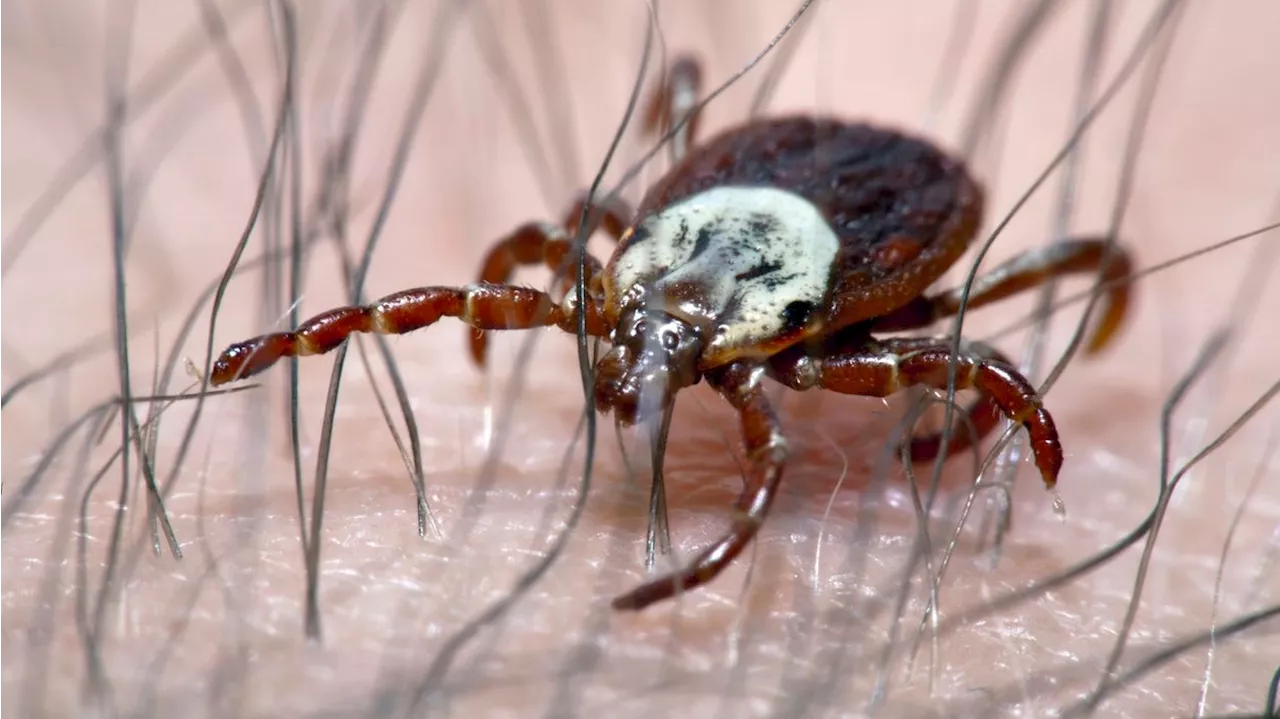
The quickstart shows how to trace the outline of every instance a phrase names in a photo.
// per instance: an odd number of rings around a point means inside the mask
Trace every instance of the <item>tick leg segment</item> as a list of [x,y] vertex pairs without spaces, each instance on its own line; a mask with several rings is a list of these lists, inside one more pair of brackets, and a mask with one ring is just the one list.
[[[793,389],[802,390],[818,387],[846,394],[879,397],[886,397],[913,385],[921,385],[942,391],[947,388],[948,367],[953,359],[948,341],[911,338],[868,341],[864,347],[817,357],[804,354],[801,347],[780,354],[770,361],[771,375]],[[1051,416],[1043,407],[1034,387],[1011,365],[999,359],[969,353],[955,357],[955,389],[976,389],[991,401],[1006,417],[1024,426],[1030,435],[1032,452],[1046,486],[1053,487],[1064,459],[1058,434]]]
[[[562,226],[541,222],[527,223],[493,245],[483,261],[479,278],[481,282],[496,283],[507,283],[518,266],[544,265],[555,271],[568,258],[586,200],[584,196],[576,201],[566,215]],[[615,240],[619,239],[629,225],[632,210],[619,200],[594,203],[588,221],[591,225],[588,236],[601,226]],[[601,266],[597,259],[589,255],[586,257],[589,275]]]
[[698,61],[690,56],[680,56],[672,65],[666,78],[666,85],[651,98],[645,117],[645,129],[651,132],[664,134],[688,115],[688,120],[678,132],[671,138],[673,159],[677,162],[684,158],[696,133],[700,115],[696,110],[701,82],[701,67]]
[[[990,394],[980,391],[980,396],[964,410],[965,418],[956,424],[947,441],[946,452],[948,457],[956,456],[978,443],[998,425],[1002,412],[1000,406]],[[926,462],[934,459],[941,453],[946,432],[939,432],[912,437],[910,441],[910,454],[913,462]],[[967,342],[962,345],[962,351],[976,358],[1001,364],[1012,368],[1012,363],[999,351],[983,343]],[[946,340],[930,338],[898,338],[897,352],[904,352],[913,345],[919,349],[931,349],[947,344]]]
[[[1132,272],[1132,258],[1124,249],[1104,239],[1090,238],[1066,240],[1018,255],[986,274],[976,278],[970,293],[966,309],[975,309],[1038,286],[1051,279],[1074,274],[1099,274],[1105,284],[1103,305],[1085,351],[1091,354],[1103,349],[1116,333],[1126,315],[1129,302],[1129,284],[1122,280]],[[923,328],[940,319],[954,316],[959,310],[963,286],[927,298],[921,297],[876,321],[872,331],[887,332]]]
[[[614,197],[603,197],[597,196],[593,201],[588,218],[589,229],[586,234],[588,238],[598,229],[603,228],[608,236],[616,241],[620,239],[632,222],[634,212],[624,200]],[[577,234],[582,213],[587,201],[587,193],[583,191],[571,206],[564,219],[563,226],[568,240],[572,241]]]
[[[573,243],[586,199],[585,195],[575,202],[566,216],[563,226],[540,222],[527,223],[493,245],[483,261],[479,278],[481,282],[497,284],[509,282],[517,267],[541,264],[556,272],[565,267],[561,288],[562,292],[576,282],[576,270],[573,266]],[[589,219],[589,236],[601,225],[616,241],[625,231],[630,221],[631,209],[620,200],[594,202]],[[473,361],[480,366],[484,366],[487,350],[487,334],[482,331],[468,331],[468,340]],[[594,256],[586,255],[586,266],[589,292],[601,269],[601,263]]]
[[[295,331],[264,335],[229,346],[215,362],[211,374],[211,384],[218,385],[262,372],[281,358],[325,353],[337,347],[354,333],[402,334],[431,325],[443,317],[457,317],[470,326],[481,329],[526,329],[545,326],[557,326],[568,332],[576,332],[576,314],[566,312],[544,292],[510,285],[480,283],[462,288],[430,287],[407,290],[383,298],[368,305],[338,308],[318,315],[305,322]],[[598,337],[606,331],[606,323],[597,303],[589,299],[584,305],[589,333]]]
[[764,520],[775,496],[787,455],[787,447],[777,418],[760,384],[763,368],[743,362],[733,362],[706,378],[739,413],[749,466],[745,487],[736,505],[736,512],[729,532],[697,556],[682,570],[645,584],[614,600],[613,607],[619,610],[638,610],[709,582],[734,560],[753,539]]

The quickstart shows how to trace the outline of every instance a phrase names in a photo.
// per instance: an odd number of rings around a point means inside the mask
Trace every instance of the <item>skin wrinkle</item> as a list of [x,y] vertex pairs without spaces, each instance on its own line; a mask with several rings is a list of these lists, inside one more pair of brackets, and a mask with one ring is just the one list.
[[[473,370],[457,321],[390,340],[418,417],[430,504],[446,534],[466,543],[418,538],[413,490],[356,354],[350,355],[336,417],[321,554],[323,647],[303,641],[305,587],[283,409],[284,364],[261,376],[262,389],[208,401],[185,474],[166,503],[186,558],[151,555],[142,501],[133,504],[122,556],[137,558],[108,614],[102,657],[117,709],[166,715],[366,714],[419,682],[444,640],[510,587],[547,547],[572,505],[580,463],[558,478],[580,411],[572,338],[553,328],[542,333],[493,483],[472,524],[461,526],[504,395],[520,339],[493,333],[488,377]],[[636,615],[608,615],[608,601],[643,581],[647,466],[643,432],[626,438],[638,478],[628,480],[606,417],[601,419],[598,468],[582,522],[559,564],[500,627],[463,652],[445,683],[456,715],[537,715],[552,705],[590,716],[751,715],[833,706],[851,714],[866,706],[916,526],[906,484],[873,478],[894,423],[911,403],[784,392],[768,385],[790,453],[779,496],[752,549],[705,589]],[[1133,528],[1155,501],[1161,404],[1235,296],[1258,243],[1280,241],[1274,234],[1153,277],[1135,288],[1132,320],[1100,358],[1074,363],[1046,398],[1068,453],[1058,488],[1068,513],[1059,521],[1031,466],[1017,473],[1013,525],[994,570],[969,529],[940,591],[944,619],[1085,559]],[[1262,1],[1191,6],[1151,122],[1125,233],[1141,268],[1270,221],[1280,180],[1263,159],[1275,156],[1280,103],[1269,44],[1280,8]],[[371,298],[416,286],[472,283],[488,245],[525,221],[561,218],[566,207],[545,207],[470,30],[457,34],[365,288]],[[244,220],[263,158],[252,156],[224,77],[209,60],[122,139],[126,175],[150,155],[149,130],[181,114],[190,125],[128,202],[140,203],[127,261],[135,386],[150,387],[154,333],[168,343],[193,299],[223,267]],[[893,655],[884,715],[973,714],[1013,704],[1033,716],[1073,703],[1094,685],[1125,609],[1139,552],[1134,549],[1087,578],[939,640],[936,661],[925,638],[908,677],[909,646]],[[85,663],[74,620],[74,551],[57,556],[54,538],[116,440],[111,431],[82,467],[75,441],[3,536],[3,713],[78,714]],[[101,16],[70,4],[6,6],[3,229],[7,235],[101,112]],[[952,18],[888,4],[828,3],[811,27],[768,112],[817,111],[920,130]],[[4,278],[4,386],[109,326],[112,312],[102,168],[76,187]],[[1181,484],[1166,518],[1122,673],[1147,649],[1208,628],[1222,543],[1280,415],[1273,406]],[[738,417],[705,385],[681,393],[664,467],[676,557],[657,557],[655,577],[708,545],[732,519],[742,453]],[[996,122],[999,167],[980,161],[990,228],[1065,138],[1088,4],[1061,9],[1011,92],[1013,114]],[[581,166],[601,157],[628,93],[645,15],[587,4],[546,3],[566,69]],[[409,3],[397,17],[353,165],[351,246],[362,246],[434,7]],[[100,353],[4,407],[5,504],[64,421],[114,392],[114,356]],[[1264,309],[1174,418],[1174,470],[1275,380],[1275,345]],[[667,48],[699,50],[708,88],[737,69],[781,24],[791,7],[667,3],[662,9]],[[303,153],[336,136],[345,75],[318,75],[361,47],[341,5],[300,10]],[[1276,560],[1271,538],[1280,518],[1274,467],[1242,514],[1220,583],[1219,622],[1274,604],[1280,588],[1256,569]],[[1211,714],[1258,711],[1276,663],[1273,623],[1217,645],[1207,706]],[[1105,716],[1191,716],[1201,693],[1203,649],[1118,692],[1101,709]],[[1074,229],[1097,232],[1108,218],[1129,106],[1122,101],[1087,138]],[[957,89],[930,136],[954,148],[966,102],[1011,10],[1002,2],[981,4]],[[186,6],[144,2],[135,30],[135,74],[150,66],[195,18]],[[282,327],[261,313],[260,273],[235,279],[218,322],[218,346]],[[266,109],[280,90],[264,16],[230,30]],[[311,478],[331,361],[300,360],[304,476]],[[344,302],[332,246],[321,244],[309,259],[304,318]],[[109,472],[90,505],[88,589],[95,596],[119,478]],[[988,268],[1041,241],[1054,205],[1046,192],[997,241]],[[514,14],[490,13],[534,107],[559,100],[538,93],[528,39]],[[980,341],[1032,309],[1034,294],[978,310],[965,320],[967,338]],[[746,115],[754,85],[749,81],[707,108],[700,138]],[[1101,75],[1105,83],[1152,3],[1126,3]],[[158,442],[163,476],[190,407],[166,409]],[[972,459],[952,459],[938,515],[954,504]],[[928,589],[918,578],[898,635],[914,633]],[[1075,309],[1054,320],[1051,353],[1066,345]],[[1276,272],[1256,298],[1261,307],[1280,307]],[[850,469],[825,525],[819,523],[847,458]],[[935,567],[951,525],[931,525]],[[521,269],[514,281],[541,288],[546,272]],[[26,694],[41,671],[46,695],[41,705]],[[810,575],[820,529],[823,577]],[[994,342],[1014,357],[1021,336]],[[937,286],[953,287],[968,258]],[[184,354],[204,356],[197,339]]]

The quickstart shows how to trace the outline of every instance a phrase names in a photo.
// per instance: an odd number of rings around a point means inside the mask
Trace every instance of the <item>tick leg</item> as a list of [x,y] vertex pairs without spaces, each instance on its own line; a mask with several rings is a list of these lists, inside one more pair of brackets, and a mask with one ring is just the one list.
[[[525,329],[544,326],[556,326],[573,333],[577,325],[576,313],[566,312],[544,292],[510,285],[480,283],[462,288],[430,287],[407,290],[383,298],[368,305],[334,309],[311,318],[294,331],[269,334],[231,345],[215,361],[211,375],[211,384],[218,385],[262,372],[281,358],[325,353],[337,347],[354,333],[402,334],[431,325],[443,317],[456,317],[477,329]],[[590,300],[584,304],[589,333],[599,336],[606,331],[606,324],[598,305]]]
[[[497,284],[508,283],[517,267],[542,264],[557,272],[568,262],[561,285],[562,291],[573,285],[576,280],[571,250],[586,199],[584,195],[575,202],[566,216],[563,227],[541,222],[527,223],[493,245],[483,261],[479,278],[481,282]],[[631,209],[619,199],[593,203],[588,236],[601,226],[616,240],[624,233],[630,221]],[[473,361],[480,366],[484,366],[487,350],[487,333],[482,331],[468,331],[468,340]],[[587,254],[586,265],[589,288],[601,269],[601,263],[593,256]]]
[[680,56],[670,67],[664,88],[652,97],[647,110],[645,121],[645,129],[651,132],[664,134],[688,115],[688,120],[671,139],[673,159],[677,162],[683,159],[696,133],[700,115],[696,110],[701,82],[701,68],[699,62],[691,56]]
[[764,520],[775,496],[787,455],[787,448],[777,418],[760,385],[760,369],[744,362],[734,362],[706,378],[739,413],[749,466],[745,487],[736,505],[736,512],[729,532],[697,556],[682,570],[645,584],[614,600],[613,607],[620,610],[638,610],[709,582],[731,563],[753,539]]
[[[621,198],[597,196],[593,201],[588,219],[589,227],[587,238],[594,234],[596,230],[602,227],[610,238],[616,241],[620,239],[631,224],[633,212],[630,206]],[[565,216],[563,224],[568,241],[576,236],[583,210],[587,200],[587,193],[583,191],[574,202]]]
[[[1096,353],[1108,344],[1125,317],[1129,302],[1129,284],[1121,281],[1132,272],[1132,259],[1126,251],[1104,239],[1091,238],[1068,240],[1026,252],[1013,258],[986,274],[975,279],[967,305],[967,309],[975,309],[1040,285],[1049,279],[1075,274],[1099,274],[1106,285],[1104,304],[1086,348],[1088,354]],[[961,287],[929,297],[923,297],[876,321],[872,331],[885,332],[922,328],[939,319],[953,316],[958,312],[963,291]]]
[[[964,410],[964,417],[950,433],[942,432],[912,437],[910,441],[910,455],[913,462],[926,462],[934,459],[941,453],[944,439],[947,439],[946,452],[948,457],[956,456],[977,444],[997,426],[1002,413],[1000,406],[990,394],[981,391],[978,398]],[[1008,359],[995,349],[983,343],[970,342],[962,345],[963,351],[981,359],[997,362],[1006,366],[1012,366]],[[920,349],[929,349],[937,347],[946,341],[930,338],[898,338],[898,352],[903,352],[915,342]]]
[[[584,196],[575,201],[566,215],[562,226],[541,222],[526,223],[493,245],[483,261],[479,278],[481,282],[504,283],[509,281],[517,267],[542,264],[556,271],[572,249],[572,244],[586,200]],[[632,212],[622,200],[597,200],[588,219],[591,234],[600,226],[614,239],[619,239],[628,227]],[[589,274],[601,266],[598,260],[588,254],[587,261]]]
[[[863,347],[820,357],[806,356],[799,347],[777,355],[770,362],[771,375],[793,389],[801,390],[818,387],[846,394],[879,397],[886,397],[916,384],[941,390],[947,388],[948,368],[953,359],[947,340],[927,340],[903,338],[869,342]],[[1046,487],[1054,486],[1063,461],[1063,455],[1058,434],[1051,416],[1043,407],[1034,387],[1011,365],[1001,360],[969,353],[955,357],[955,389],[976,389],[991,401],[1009,419],[1024,426],[1030,435],[1032,452]]]

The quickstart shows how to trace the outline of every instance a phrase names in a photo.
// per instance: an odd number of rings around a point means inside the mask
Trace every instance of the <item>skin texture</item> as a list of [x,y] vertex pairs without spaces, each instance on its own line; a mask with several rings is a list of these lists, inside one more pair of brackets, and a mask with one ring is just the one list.
[[[492,337],[488,374],[472,369],[463,332],[449,324],[390,341],[418,422],[429,502],[446,538],[417,537],[413,490],[356,351],[348,354],[327,475],[318,602],[322,642],[306,640],[306,577],[283,397],[289,372],[275,367],[254,392],[209,400],[166,503],[185,558],[151,554],[139,481],[134,479],[119,561],[107,563],[120,480],[116,464],[88,500],[83,530],[77,515],[88,482],[121,442],[118,421],[80,464],[76,441],[3,531],[3,708],[6,714],[79,714],[106,701],[121,715],[352,715],[405,710],[450,639],[540,560],[569,516],[581,474],[581,442],[566,476],[560,468],[579,417],[581,387],[571,340],[547,329],[528,358],[515,338]],[[909,403],[772,391],[792,449],[780,496],[752,551],[702,591],[639,614],[613,615],[608,600],[644,580],[645,441],[626,437],[638,479],[629,479],[608,423],[602,423],[588,504],[559,561],[502,622],[467,645],[419,714],[710,716],[870,713],[878,681],[884,716],[1043,714],[1074,705],[1097,685],[1132,596],[1139,549],[1039,598],[997,610],[911,652],[927,593],[923,569],[907,569],[918,524],[901,470],[883,451]],[[991,494],[982,494],[941,588],[943,623],[1100,552],[1136,526],[1155,503],[1161,459],[1160,408],[1216,328],[1230,323],[1233,343],[1194,384],[1170,425],[1170,465],[1180,467],[1276,381],[1276,336],[1266,328],[1280,300],[1275,271],[1257,248],[1276,245],[1275,233],[1187,263],[1136,286],[1132,322],[1097,360],[1073,363],[1047,396],[1068,455],[1058,487],[1064,518],[1025,463],[1013,490],[1014,522],[996,566],[979,544]],[[87,408],[120,391],[111,347],[113,284],[106,174],[101,164],[63,200],[12,267],[7,242],[22,214],[101,118],[109,9],[32,2],[4,7],[4,387],[86,340],[96,352],[54,381],[28,390],[3,408],[4,507],[58,431]],[[557,96],[539,85],[521,15],[492,10],[457,26],[364,287],[369,298],[424,284],[464,284],[475,278],[489,244],[526,220],[558,218],[595,170],[625,105],[643,37],[644,9],[551,3],[540,26],[553,28],[571,104],[573,168],[545,183],[531,167],[483,51],[496,40],[512,54],[518,85],[537,109]],[[124,154],[130,243],[126,264],[133,392],[144,394],[191,304],[227,263],[249,215],[281,84],[263,13],[251,10],[234,37],[258,102],[248,134],[220,64],[208,58],[129,133]],[[1122,233],[1145,267],[1274,221],[1276,136],[1280,112],[1272,41],[1280,10],[1262,1],[1192,6],[1174,47],[1148,128]],[[1155,649],[1276,604],[1277,461],[1269,452],[1279,414],[1271,405],[1183,480],[1170,500],[1121,672]],[[955,148],[978,81],[1010,25],[1011,3],[980,4],[952,99],[932,114],[930,96],[956,16],[912,5],[854,3],[828,7],[811,27],[770,111],[833,113],[911,128]],[[1060,147],[1068,131],[1088,22],[1088,3],[1058,12],[1009,94],[1010,114],[993,123],[1002,148],[973,166],[986,185],[989,232]],[[731,410],[701,386],[682,394],[665,460],[674,552],[685,560],[723,532],[740,487],[738,426]],[[350,184],[352,253],[364,246],[414,80],[441,23],[438,6],[410,4],[397,19],[372,93]],[[339,118],[363,25],[320,3],[300,14],[304,197],[310,197]],[[707,88],[736,72],[783,24],[787,10],[772,3],[672,3],[662,16],[667,47],[700,51]],[[1258,712],[1277,662],[1274,619],[1216,645],[1207,713]],[[1109,225],[1134,98],[1132,88],[1087,138],[1071,231],[1098,235]],[[1210,650],[1202,645],[1109,697],[1100,716],[1194,716]],[[261,273],[233,281],[217,323],[213,349],[279,327],[291,300],[263,298]],[[151,2],[133,20],[133,78],[171,61],[163,52],[198,21],[191,7]],[[309,519],[330,361],[300,362],[302,472]],[[1051,234],[1054,181],[1003,232],[983,266],[991,267]],[[331,240],[309,258],[300,310],[303,317],[347,301]],[[1022,336],[996,334],[1034,308],[1030,297],[985,308],[966,320],[964,334],[1021,358]],[[965,457],[950,462],[932,528],[935,568],[972,472]],[[1134,1],[1116,12],[1101,78],[1113,77],[1153,5]],[[93,686],[76,613],[82,595],[92,622],[100,582],[113,576],[98,643],[102,682]],[[159,477],[168,478],[191,406],[172,406],[156,439]],[[704,134],[746,115],[754,82],[728,91],[700,120]],[[1054,316],[1049,356],[1066,347],[1080,310]],[[202,366],[208,310],[181,352]],[[914,576],[899,627],[891,628],[905,575]],[[648,145],[624,146],[613,178]],[[519,279],[541,287],[546,275],[530,270]],[[892,631],[904,644],[885,656]],[[180,369],[167,392],[187,386]],[[371,375],[387,391],[378,360]]]

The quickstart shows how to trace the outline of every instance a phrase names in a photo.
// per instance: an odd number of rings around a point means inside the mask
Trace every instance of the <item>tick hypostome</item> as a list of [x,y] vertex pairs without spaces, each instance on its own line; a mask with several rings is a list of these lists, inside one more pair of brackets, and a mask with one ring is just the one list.
[[[530,222],[491,248],[475,285],[410,289],[364,306],[335,309],[305,322],[296,331],[260,336],[227,348],[213,366],[212,381],[217,385],[260,372],[282,357],[326,353],[355,332],[404,333],[452,316],[468,324],[473,359],[484,363],[487,330],[556,326],[574,333],[582,310],[589,335],[606,339],[612,347],[596,364],[594,391],[599,409],[630,425],[667,410],[680,390],[704,379],[738,411],[749,467],[730,531],[682,569],[615,599],[618,609],[638,609],[710,581],[750,543],[774,499],[787,455],[786,441],[760,379],[767,376],[797,391],[816,388],[881,398],[914,385],[945,389],[954,363],[956,388],[978,391],[960,432],[912,438],[910,453],[916,461],[961,451],[991,431],[1003,415],[1027,428],[1036,465],[1046,485],[1054,485],[1064,457],[1056,428],[1032,385],[997,351],[975,342],[954,357],[949,338],[882,338],[876,334],[923,328],[960,310],[960,289],[925,295],[927,288],[966,252],[982,220],[983,193],[961,162],[926,141],[883,128],[809,116],[751,121],[697,146],[690,145],[691,121],[675,139],[684,156],[651,188],[634,214],[618,201],[593,207],[590,231],[602,226],[618,243],[607,264],[587,258],[587,296],[580,301],[569,292],[575,281],[571,240],[583,206],[579,201],[562,225]],[[972,310],[1065,274],[1094,273],[1109,281],[1129,274],[1130,256],[1105,239],[1068,240],[1018,256],[976,280],[966,306]],[[696,93],[697,67],[685,60],[656,104],[670,123],[690,111]],[[1122,322],[1128,302],[1127,284],[1111,282],[1088,351],[1102,349]],[[543,292],[507,284],[516,266],[537,264],[562,272],[562,303]]]

